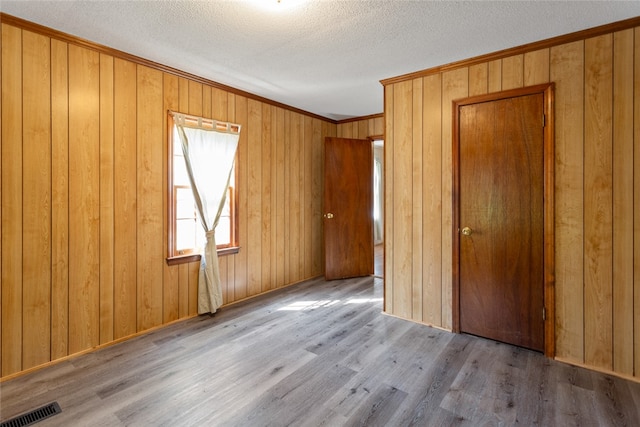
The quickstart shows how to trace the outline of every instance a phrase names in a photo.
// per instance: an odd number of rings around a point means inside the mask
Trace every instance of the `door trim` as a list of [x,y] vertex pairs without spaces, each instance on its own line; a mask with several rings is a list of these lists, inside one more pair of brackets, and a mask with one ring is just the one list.
[[460,333],[460,263],[459,255],[460,243],[460,218],[459,203],[460,199],[459,118],[459,111],[460,107],[467,105],[535,94],[543,94],[543,108],[545,119],[543,141],[544,148],[543,159],[544,190],[543,223],[543,263],[544,277],[543,281],[544,303],[546,314],[544,322],[544,355],[551,358],[555,357],[555,249],[554,216],[554,83],[549,83],[460,99],[452,102],[453,125],[452,152],[453,167],[452,196],[452,232],[453,240],[452,249],[453,253],[452,278],[452,328],[454,332]]

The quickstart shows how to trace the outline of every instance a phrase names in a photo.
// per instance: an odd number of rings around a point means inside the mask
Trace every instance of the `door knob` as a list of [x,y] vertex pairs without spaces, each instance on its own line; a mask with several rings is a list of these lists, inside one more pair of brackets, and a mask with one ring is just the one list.
[[331,219],[335,216],[331,213],[326,213],[325,215],[324,213],[324,217],[328,219]]
[[466,236],[470,236],[472,234],[473,230],[469,227],[464,227],[461,231],[462,234]]

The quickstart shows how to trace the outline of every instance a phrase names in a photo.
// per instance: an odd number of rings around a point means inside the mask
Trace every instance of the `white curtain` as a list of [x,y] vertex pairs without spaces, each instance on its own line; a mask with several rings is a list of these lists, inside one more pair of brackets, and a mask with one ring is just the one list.
[[215,229],[224,206],[239,138],[239,134],[206,129],[197,129],[183,126],[183,118],[178,114],[174,114],[175,131],[180,139],[198,213],[203,227],[206,233],[206,245],[201,261],[198,288],[198,314],[215,313],[222,304],[222,293],[217,252],[215,238]]

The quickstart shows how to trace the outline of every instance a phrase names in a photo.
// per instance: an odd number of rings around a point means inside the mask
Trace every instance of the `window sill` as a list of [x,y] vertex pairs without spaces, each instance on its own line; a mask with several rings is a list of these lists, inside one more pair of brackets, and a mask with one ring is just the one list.
[[[188,255],[177,256],[171,257],[167,257],[166,261],[169,266],[187,263],[196,262],[200,262],[201,258],[201,254],[190,254]],[[239,253],[240,247],[229,247],[227,248],[222,248],[217,250],[218,257],[225,256]]]
[[240,249],[240,247],[238,246],[234,246],[232,247],[221,248],[217,250],[218,257],[219,256],[223,256],[235,254],[239,253]]

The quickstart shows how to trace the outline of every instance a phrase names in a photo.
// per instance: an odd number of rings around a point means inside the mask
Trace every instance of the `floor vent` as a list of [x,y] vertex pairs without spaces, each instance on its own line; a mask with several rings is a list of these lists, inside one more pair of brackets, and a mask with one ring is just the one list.
[[0,422],[0,427],[22,427],[32,425],[38,422],[62,412],[58,402],[53,402],[24,414],[15,417],[7,421]]

